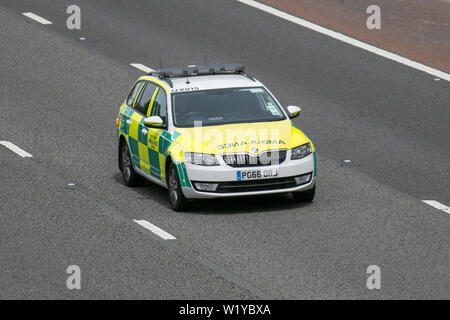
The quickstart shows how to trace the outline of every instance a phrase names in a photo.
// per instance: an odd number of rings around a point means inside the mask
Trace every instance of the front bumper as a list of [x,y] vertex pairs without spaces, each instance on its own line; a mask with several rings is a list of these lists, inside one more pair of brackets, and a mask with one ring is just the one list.
[[[314,153],[300,160],[290,160],[290,154],[287,161],[279,165],[275,166],[235,168],[228,166],[220,161],[220,166],[209,167],[190,164],[185,164],[187,175],[191,183],[191,187],[183,187],[182,190],[186,198],[196,199],[208,198],[231,197],[258,195],[280,193],[294,192],[312,189],[315,185],[316,181]],[[247,180],[253,182],[256,186],[260,180],[264,184],[271,181],[284,181],[299,176],[311,173],[311,180],[307,183],[298,186],[287,183],[281,184],[274,183],[274,189],[265,187],[262,190],[238,192],[222,192],[208,192],[196,190],[193,185],[194,181],[200,182],[221,183],[228,185],[238,184],[237,179],[237,171],[267,170],[277,170],[278,174],[275,178],[271,179]],[[252,188],[241,188],[247,190]]]

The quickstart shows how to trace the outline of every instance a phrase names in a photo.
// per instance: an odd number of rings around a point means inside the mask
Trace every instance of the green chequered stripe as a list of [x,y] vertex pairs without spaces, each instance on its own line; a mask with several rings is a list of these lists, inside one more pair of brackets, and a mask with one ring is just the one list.
[[[180,183],[182,187],[191,187],[190,181],[189,180],[187,174],[186,168],[184,162],[177,162],[176,165],[178,173],[180,179]],[[176,140],[181,134],[179,132],[175,131],[173,136],[173,140],[170,141]]]
[[134,112],[131,108],[127,106],[126,111],[125,109],[124,115],[130,118]]
[[155,173],[153,169],[152,171],[152,167],[150,170],[150,175],[160,180],[161,180],[161,177],[159,173]]
[[122,115],[121,125],[120,130],[122,132],[126,135],[128,136],[129,134],[128,126],[126,123],[127,120],[131,120],[130,119],[134,111],[131,108],[127,107],[124,111]]
[[180,183],[182,187],[191,187],[191,185],[187,176],[187,172],[185,166],[183,162],[177,162],[176,165],[178,173],[180,179]]
[[154,150],[150,148],[148,148],[148,158],[151,165],[151,169],[155,170],[156,168],[158,172],[162,171],[160,170],[159,157],[159,152]]
[[167,151],[171,144],[172,143],[171,134],[166,131],[163,131],[159,140],[159,146],[158,144],[159,153],[166,155],[167,153]]
[[148,140],[147,135],[145,135],[142,133],[143,129],[147,129],[146,128],[143,124],[143,119],[139,125],[138,130],[138,141],[146,146],[147,146],[147,142]]
[[[129,128],[125,122],[133,117],[134,110],[128,106],[122,114],[122,123],[120,129],[121,132],[128,136],[129,147],[132,154],[132,158],[133,164],[159,180],[164,181],[162,173],[165,175],[165,168],[164,168],[167,152],[173,141],[181,135],[179,132],[174,132],[173,137],[169,132],[162,130],[157,139],[154,133],[143,124],[143,117],[140,122],[137,133],[137,139],[130,136]],[[183,161],[176,164],[181,186],[186,187],[191,187]],[[150,164],[149,172],[148,173],[148,168],[143,167],[143,162]],[[142,131],[144,128],[148,130],[148,135],[143,135]],[[145,147],[146,153],[142,154],[144,147]],[[139,153],[139,157],[135,156]]]
[[176,140],[181,134],[179,132],[175,131],[174,134],[173,140]]
[[314,177],[318,176],[317,175],[317,162],[316,153],[314,150],[313,154],[314,160]]
[[[151,163],[156,163],[160,175],[162,170],[166,169],[160,167],[165,165],[165,161],[163,163],[161,160],[161,156],[165,159],[167,155],[167,152],[176,136],[177,137],[181,135],[175,131],[174,135],[174,139],[172,139],[172,135],[167,131],[163,130],[160,134],[158,144],[157,151],[152,149],[149,146],[149,158]],[[180,179],[180,183],[182,187],[192,187],[187,176],[187,172],[183,162],[179,162],[175,163],[178,173]],[[163,180],[162,177],[158,176],[159,180]],[[152,170],[152,174],[156,174],[156,169],[154,173]],[[159,161],[156,160],[159,159]]]
[[122,132],[126,135],[128,135],[129,131],[128,133],[128,127],[126,123],[126,121],[130,119],[130,118],[124,115],[123,114],[122,118],[120,130]]
[[128,138],[129,144],[129,145],[132,155],[132,160],[135,165],[139,167],[140,166],[140,162],[138,157],[136,155],[136,150],[138,150],[138,141],[130,137]]
[[[150,166],[150,174],[155,177],[162,181],[165,181],[165,160],[167,156],[167,152],[173,141],[172,136],[168,131],[162,130],[157,139],[155,139],[155,135],[150,133],[150,131],[148,135],[150,140],[147,145],[148,159]],[[188,180],[187,179],[187,173],[184,174],[184,180]],[[188,184],[185,183],[184,185],[190,185],[188,181]],[[182,186],[183,182],[181,181]],[[182,178],[179,179],[183,180]]]

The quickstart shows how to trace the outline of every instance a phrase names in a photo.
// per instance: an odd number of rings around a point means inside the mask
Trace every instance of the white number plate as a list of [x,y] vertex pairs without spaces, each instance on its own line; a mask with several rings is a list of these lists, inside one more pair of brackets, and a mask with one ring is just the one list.
[[269,170],[261,170],[241,171],[237,171],[237,181],[249,180],[258,179],[273,178],[278,176],[278,174],[277,170],[271,169],[267,169]]

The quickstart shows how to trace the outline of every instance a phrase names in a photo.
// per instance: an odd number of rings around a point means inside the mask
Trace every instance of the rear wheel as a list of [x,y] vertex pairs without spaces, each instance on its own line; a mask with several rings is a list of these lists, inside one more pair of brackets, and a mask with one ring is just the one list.
[[176,167],[172,162],[169,167],[168,174],[168,182],[167,180],[168,187],[169,197],[172,208],[176,211],[182,211],[187,208],[188,202],[182,192]]
[[295,201],[303,203],[312,202],[315,196],[316,185],[312,189],[304,191],[297,192],[293,192],[292,194]]
[[143,178],[136,173],[132,165],[131,157],[130,154],[129,149],[126,143],[124,141],[121,145],[121,149],[120,152],[122,172],[123,178],[125,185],[132,187],[138,186],[139,185],[143,183]]

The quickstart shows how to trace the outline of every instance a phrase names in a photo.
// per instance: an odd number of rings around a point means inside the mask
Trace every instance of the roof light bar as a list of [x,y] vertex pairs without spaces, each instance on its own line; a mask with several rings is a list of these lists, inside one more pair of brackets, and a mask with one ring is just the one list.
[[216,65],[192,66],[184,67],[180,68],[162,69],[149,73],[149,75],[157,76],[161,78],[182,77],[202,75],[225,74],[237,74],[244,73],[245,67],[243,64],[220,64]]

